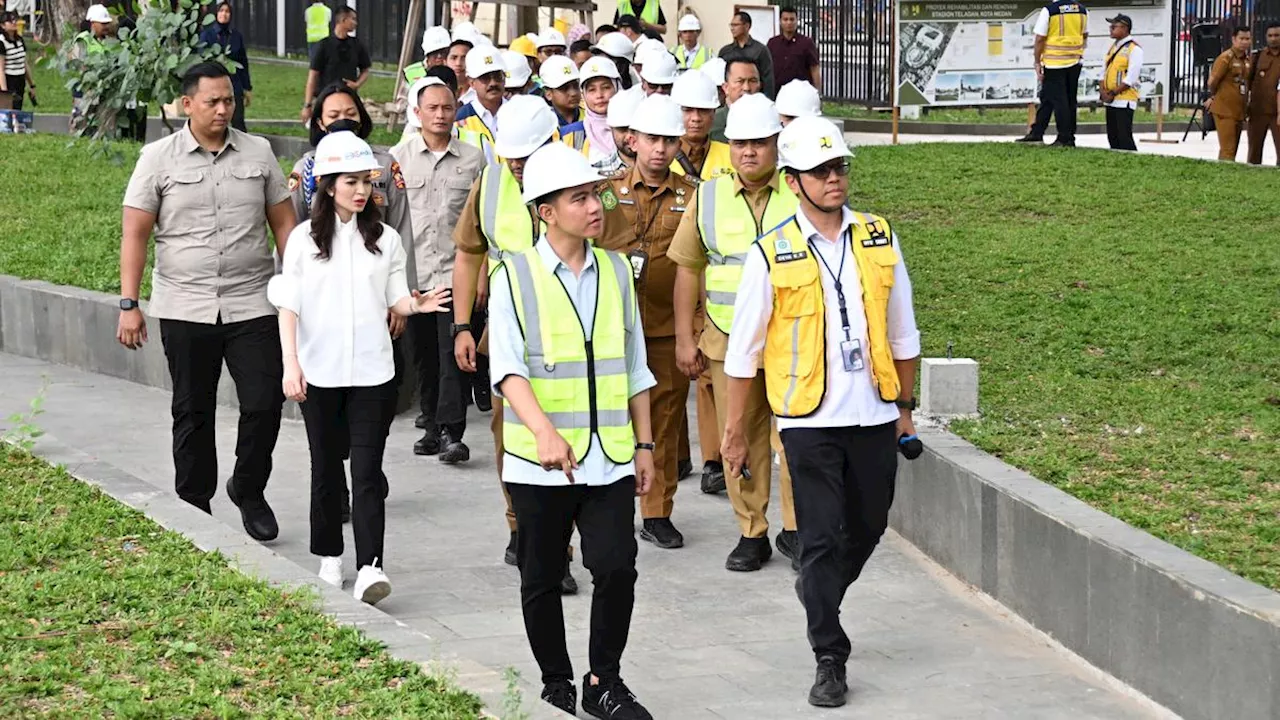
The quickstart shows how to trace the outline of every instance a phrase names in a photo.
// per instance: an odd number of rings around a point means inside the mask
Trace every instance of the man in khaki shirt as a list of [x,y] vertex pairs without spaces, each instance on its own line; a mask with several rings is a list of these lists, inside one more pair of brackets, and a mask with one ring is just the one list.
[[1251,69],[1251,59],[1248,52],[1252,42],[1251,30],[1246,26],[1237,27],[1232,39],[1232,48],[1222,53],[1213,64],[1207,86],[1213,95],[1206,103],[1206,108],[1213,114],[1220,146],[1219,159],[1234,161],[1238,149],[1240,136],[1245,124]]
[[125,194],[120,265],[122,296],[117,340],[132,350],[147,341],[147,329],[138,301],[148,242],[154,229],[156,253],[149,313],[160,321],[161,336],[173,383],[173,449],[176,491],[181,498],[208,513],[218,477],[214,424],[217,387],[224,359],[236,385],[240,415],[235,467],[226,487],[230,498],[240,509],[246,532],[257,540],[272,540],[279,534],[275,517],[264,496],[280,424],[283,400],[281,347],[275,311],[265,293],[275,269],[265,225],[269,223],[280,255],[296,221],[279,163],[265,140],[228,128],[235,104],[230,74],[220,63],[199,63],[184,74],[182,105],[190,120],[182,130],[144,147]]
[[1265,31],[1266,47],[1254,54],[1248,106],[1248,163],[1257,165],[1262,163],[1264,144],[1269,131],[1277,154],[1277,164],[1280,165],[1280,126],[1277,122],[1278,82],[1280,78],[1280,21],[1269,22]]
[[[422,130],[391,150],[404,176],[414,234],[413,255],[417,271],[416,287],[423,290],[452,284],[455,248],[451,237],[471,187],[485,163],[484,152],[451,136],[457,101],[448,87],[437,78],[427,78],[421,85],[415,108]],[[418,381],[423,437],[415,443],[414,452],[420,455],[439,455],[440,462],[454,464],[470,460],[470,451],[463,441],[466,425],[466,393],[471,391],[470,377],[462,374],[454,357],[451,315],[435,313],[410,316]]]

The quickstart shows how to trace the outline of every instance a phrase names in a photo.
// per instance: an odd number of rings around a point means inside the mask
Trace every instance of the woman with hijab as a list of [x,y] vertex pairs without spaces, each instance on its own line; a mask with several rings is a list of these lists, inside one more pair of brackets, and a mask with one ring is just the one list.
[[615,63],[606,57],[596,56],[585,62],[579,71],[584,111],[582,122],[587,138],[587,157],[592,166],[601,169],[616,167],[617,150],[612,131],[607,121],[609,103],[618,91],[619,74]]
[[246,133],[245,111],[252,99],[252,89],[245,43],[242,34],[231,26],[232,14],[231,2],[224,0],[217,5],[215,12],[215,22],[208,25],[200,32],[200,41],[207,45],[220,45],[230,60],[240,65],[232,74],[232,81],[235,100],[235,108],[231,123],[232,127]]

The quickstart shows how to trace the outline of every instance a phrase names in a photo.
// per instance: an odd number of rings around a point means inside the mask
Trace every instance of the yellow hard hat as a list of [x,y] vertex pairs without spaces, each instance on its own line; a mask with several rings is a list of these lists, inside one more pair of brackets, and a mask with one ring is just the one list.
[[537,57],[537,52],[534,42],[526,36],[522,35],[514,39],[510,44],[509,49],[527,57]]

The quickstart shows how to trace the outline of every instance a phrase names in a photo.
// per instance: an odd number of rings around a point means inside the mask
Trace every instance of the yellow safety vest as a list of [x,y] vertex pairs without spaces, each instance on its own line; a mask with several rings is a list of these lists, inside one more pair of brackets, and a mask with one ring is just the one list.
[[315,43],[321,41],[329,35],[332,12],[329,7],[321,3],[313,3],[307,7],[305,13],[306,37],[307,43]]
[[409,65],[405,67],[403,73],[406,83],[411,86],[416,80],[426,76],[426,68],[424,63],[418,62]]
[[1087,31],[1087,9],[1077,2],[1058,0],[1046,6],[1050,18],[1042,60],[1045,68],[1056,69],[1071,67],[1081,62],[1085,48],[1085,35]]
[[[710,143],[699,177],[703,182],[722,175],[732,175],[733,171],[729,144],[716,141],[709,141]],[[687,174],[678,159],[672,161],[670,168],[672,172],[681,175]]]
[[487,241],[491,267],[496,269],[498,263],[508,256],[532,248],[541,231],[541,223],[534,229],[533,220],[522,198],[520,185],[505,162],[485,165],[480,176],[477,203],[481,231]]
[[[660,16],[660,5],[659,0],[649,0],[645,5],[644,9],[639,17],[647,23],[652,24],[657,24]],[[617,12],[619,16],[626,15],[636,16],[630,0],[620,0],[617,4]]]
[[587,156],[590,151],[590,142],[584,129],[562,134],[557,130],[553,140],[557,140],[569,146]]
[[712,56],[710,49],[705,46],[700,46],[695,53],[691,63],[686,63],[686,57],[684,45],[676,45],[669,50],[677,61],[678,69],[683,70],[694,69],[698,69],[709,60]]
[[472,141],[481,136],[491,144],[495,141],[491,130],[478,115],[470,115],[463,120],[455,123],[460,131],[459,137],[470,144],[483,148],[482,146]]
[[772,190],[761,220],[757,222],[744,194],[740,196],[733,177],[723,176],[700,185],[696,192],[698,229],[708,257],[708,264],[704,271],[707,300],[707,314],[717,328],[727,335],[731,332],[737,291],[741,281],[742,269],[748,251],[757,239],[795,215],[799,201],[786,184],[780,180],[778,190]]
[[[540,406],[558,432],[573,449],[575,458],[582,460],[591,448],[593,434],[598,434],[605,456],[616,465],[630,462],[634,456],[635,437],[629,413],[630,396],[626,357],[626,332],[635,328],[633,280],[630,266],[619,254],[592,247],[598,282],[595,314],[590,341],[584,336],[583,325],[562,283],[546,268],[537,250],[533,248],[509,256],[502,265],[507,268],[516,314],[526,342],[524,355],[529,371],[529,381]],[[536,437],[504,400],[503,441],[506,452],[533,463],[539,463]]]
[[86,53],[88,54],[105,52],[106,48],[102,41],[97,38],[91,31],[83,31],[76,36],[76,42],[84,42]]
[[[1124,81],[1129,69],[1129,60],[1133,49],[1138,46],[1137,42],[1127,38],[1122,45],[1118,46],[1114,43],[1107,56],[1104,65],[1105,69],[1101,82],[1102,89],[1109,92],[1114,90]],[[1136,101],[1140,99],[1139,92],[1136,87],[1130,87],[1114,96],[1116,100],[1127,101]]]
[[[817,259],[793,216],[780,227],[757,241],[767,260],[773,293],[772,313],[767,326],[763,362],[768,400],[776,417],[806,417],[818,409],[825,395],[827,374],[826,357],[827,329],[824,293]],[[869,345],[865,353],[873,384],[883,402],[893,402],[899,398],[900,389],[887,334],[887,306],[898,258],[892,246],[892,234],[887,222],[881,217],[855,212],[856,221],[851,225],[850,242],[860,278]]]

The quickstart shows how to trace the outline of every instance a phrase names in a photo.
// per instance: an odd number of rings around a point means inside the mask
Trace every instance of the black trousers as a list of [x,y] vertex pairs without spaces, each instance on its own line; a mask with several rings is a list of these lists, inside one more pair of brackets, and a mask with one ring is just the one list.
[[344,548],[341,514],[341,504],[345,480],[343,465],[344,442],[349,438],[350,448],[353,534],[355,539],[357,567],[372,565],[382,566],[384,561],[385,503],[389,488],[382,466],[388,430],[394,415],[396,388],[393,380],[377,386],[329,388],[307,385],[306,400],[301,404],[310,449],[311,473],[310,552],[320,556],[341,556]]
[[242,132],[247,132],[245,120],[245,106],[243,94],[238,94],[234,96],[235,104],[231,125],[233,128]]
[[459,370],[454,354],[454,345],[450,330],[452,314],[448,313],[414,314],[409,319],[414,345],[420,407],[420,412],[430,419],[433,426],[442,429],[455,441],[461,441],[466,430],[466,393],[471,392],[471,379]]
[[602,679],[619,678],[621,657],[627,643],[635,595],[637,543],[635,537],[635,479],[630,476],[609,485],[542,486],[507,483],[517,521],[518,542],[517,551],[524,622],[531,649],[541,669],[543,683],[575,679],[565,639],[561,586],[567,568],[569,543],[575,522],[580,536],[583,564],[592,574],[593,590],[590,623],[589,656],[591,673]]
[[6,75],[6,81],[9,92],[12,94],[12,109],[16,111],[23,111],[26,88],[26,77],[24,73],[23,75]]
[[1042,136],[1047,128],[1051,114],[1056,117],[1057,141],[1074,143],[1077,129],[1077,100],[1079,79],[1081,74],[1081,64],[1072,67],[1056,69],[1045,68],[1040,91],[1040,104],[1030,134],[1034,136]]
[[1135,110],[1127,108],[1119,108],[1108,106],[1105,109],[1106,126],[1109,144],[1110,148],[1122,150],[1137,151],[1137,147],[1133,135],[1133,122]]
[[172,380],[173,453],[175,469],[175,487],[180,498],[206,511],[217,487],[218,472],[215,439],[216,392],[224,360],[235,383],[239,406],[239,423],[233,480],[241,497],[262,497],[272,469],[272,456],[279,432],[284,398],[281,385],[283,373],[278,325],[275,315],[239,322],[210,324],[160,319],[161,336]]
[[850,654],[851,644],[839,621],[840,606],[848,587],[857,579],[888,525],[888,512],[893,500],[897,462],[894,422],[878,426],[782,430],[780,434],[792,476],[796,517],[801,549],[799,586],[806,613],[809,639],[816,658],[831,656],[843,664]]

